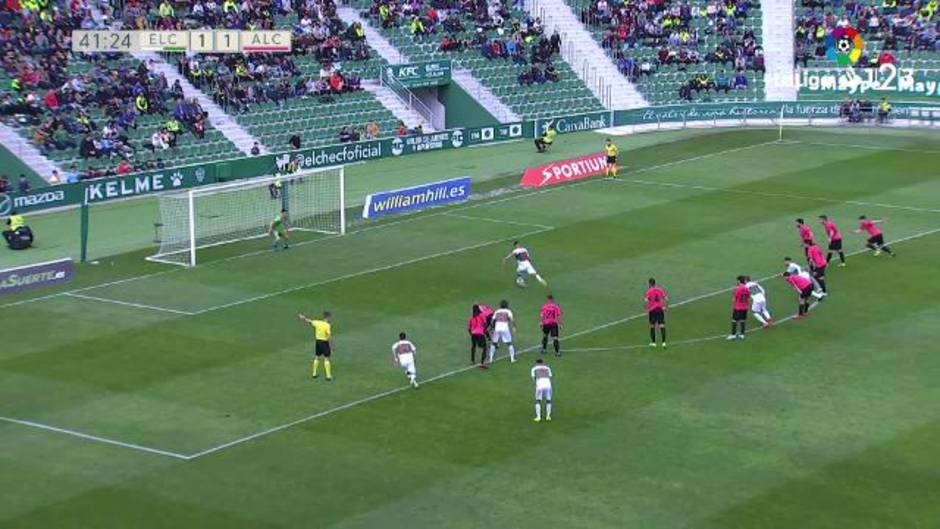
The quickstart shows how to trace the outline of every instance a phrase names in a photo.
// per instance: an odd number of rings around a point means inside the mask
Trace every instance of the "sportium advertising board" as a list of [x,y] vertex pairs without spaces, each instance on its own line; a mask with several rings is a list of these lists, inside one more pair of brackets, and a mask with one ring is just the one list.
[[606,173],[606,153],[598,152],[576,158],[552,162],[544,165],[526,169],[520,182],[522,187],[543,187],[582,179]]

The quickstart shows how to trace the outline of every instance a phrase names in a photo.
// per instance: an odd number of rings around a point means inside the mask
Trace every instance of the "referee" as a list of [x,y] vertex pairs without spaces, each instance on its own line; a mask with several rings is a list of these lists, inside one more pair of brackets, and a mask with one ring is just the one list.
[[318,368],[322,357],[327,382],[332,382],[331,363],[331,355],[333,348],[333,342],[331,328],[331,313],[328,311],[324,311],[321,319],[311,319],[301,313],[298,314],[299,319],[312,326],[315,336],[314,359],[312,363],[312,378],[318,378]]
[[618,163],[619,148],[613,144],[610,138],[607,138],[605,143],[606,163],[607,163],[606,176],[615,177],[617,176],[618,168],[617,161]]

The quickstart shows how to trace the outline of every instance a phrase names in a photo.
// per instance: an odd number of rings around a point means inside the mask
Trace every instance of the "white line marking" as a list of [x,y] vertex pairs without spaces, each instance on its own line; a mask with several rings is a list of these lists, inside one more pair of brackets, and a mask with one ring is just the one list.
[[833,143],[823,142],[816,142],[800,140],[794,140],[784,139],[779,143],[788,144],[798,144],[822,146],[835,147],[841,147],[868,150],[883,151],[891,151],[908,152],[922,154],[940,154],[938,150],[915,149],[899,147],[878,146],[874,146],[858,144]]
[[[593,178],[565,185],[540,188],[531,192],[513,192],[510,196],[489,200],[485,200],[469,205],[430,214],[415,214],[401,220],[377,224],[349,232],[346,236],[362,233],[377,229],[382,229],[409,222],[442,215],[530,197],[548,193],[567,190],[584,185],[605,181],[605,179]],[[0,305],[0,309],[56,298],[74,293],[112,286],[171,273],[177,273],[187,270],[179,267],[173,267],[168,269],[88,286],[68,291],[59,292]],[[690,158],[677,160],[657,165],[637,169],[634,173],[645,172],[686,162],[696,161],[702,159],[775,143],[776,140],[716,152]],[[206,263],[203,267],[248,257],[271,253],[266,249],[237,255]],[[297,243],[295,246],[317,243],[341,237],[337,235]]]
[[545,230],[555,229],[555,227],[547,225],[501,219],[459,214],[455,213],[445,213],[444,216],[452,217],[474,221],[479,221],[504,224],[515,225],[525,227],[547,229]]
[[113,304],[149,310],[165,312],[181,315],[190,316],[195,313],[175,309],[151,305],[130,302],[107,298],[91,296],[72,292],[63,294],[68,297],[72,297],[81,299]]
[[130,449],[174,458],[182,460],[191,460],[190,456],[170,451],[115,440],[58,427],[48,425],[32,421],[2,416],[0,416],[0,421],[21,425],[62,434],[100,443],[117,446]]
[[817,197],[786,193],[765,192],[722,187],[718,187],[663,181],[654,181],[634,179],[629,179],[617,177],[609,180],[621,183],[676,188],[680,188],[736,194],[774,198],[783,198],[824,202],[835,204],[845,204],[894,209],[925,213],[940,213],[940,209],[934,209],[883,203],[869,202],[853,200],[842,200],[823,197]]
[[422,256],[399,262],[339,276],[328,279],[296,286],[210,307],[193,312],[191,315],[198,315],[271,298],[298,291],[325,285],[345,280],[394,269],[413,264],[468,251],[503,242],[534,235],[548,231],[544,228],[515,235],[491,240],[455,249]]
[[[395,388],[367,397],[288,422],[190,455],[191,460],[207,455],[244,443],[326,416],[411,389],[409,385]],[[646,316],[646,312],[615,320],[564,336],[566,340],[596,332]],[[673,308],[685,305],[723,293],[732,292],[733,288],[726,288],[695,296],[669,306]],[[468,365],[440,374],[422,381],[423,385],[478,368],[476,365]],[[921,232],[889,242],[895,244],[931,235],[940,232],[940,228]],[[694,343],[690,340],[704,341],[717,338],[713,337],[706,337],[677,342],[673,344]],[[541,345],[537,345],[520,350],[519,355],[539,349]],[[869,251],[866,249],[848,253],[849,257]],[[772,274],[758,280],[763,281],[780,274]],[[794,317],[790,316],[778,321],[778,325]],[[494,360],[498,361],[509,357],[502,356]],[[725,335],[714,335],[718,338]]]

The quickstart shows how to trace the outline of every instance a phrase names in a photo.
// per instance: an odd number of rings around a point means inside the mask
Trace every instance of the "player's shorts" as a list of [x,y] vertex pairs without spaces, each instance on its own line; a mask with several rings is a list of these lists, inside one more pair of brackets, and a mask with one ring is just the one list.
[[814,267],[812,271],[814,276],[817,280],[825,277],[825,271],[827,267],[828,266],[822,266],[820,267]]
[[315,346],[314,350],[316,356],[331,357],[331,350],[330,343],[327,341],[315,340]]
[[492,339],[493,343],[512,343],[512,336],[510,330],[506,329],[504,330],[498,329],[493,331],[492,335]]
[[482,348],[486,348],[486,339],[485,334],[471,334],[470,338],[471,338],[471,346],[477,346]]
[[649,322],[651,324],[665,324],[665,313],[663,309],[655,309],[648,312]]
[[535,400],[538,401],[544,400],[548,401],[552,401],[552,388],[549,384],[548,386],[536,387],[535,392]]
[[551,336],[557,338],[559,335],[559,327],[557,323],[551,323],[549,324],[544,324],[541,326],[543,334]]
[[273,235],[275,240],[286,239],[287,235],[285,230],[274,230]]
[[813,245],[814,243],[815,242],[811,239],[803,239],[802,242],[803,245],[807,247]]
[[411,374],[416,374],[415,360],[413,354],[409,353],[410,354],[402,354],[398,356],[399,365],[406,373]]
[[841,251],[842,249],[842,239],[836,239],[834,240],[830,240],[828,248],[831,251]]
[[800,297],[804,299],[809,299],[812,295],[814,291],[813,286],[811,285],[809,286],[808,286],[804,289],[800,291]]
[[874,236],[873,236],[868,239],[868,243],[871,244],[881,246],[885,245],[884,241],[883,234],[879,234]]
[[537,273],[530,261],[519,261],[517,265],[517,274],[526,273],[530,275],[536,275]]
[[732,315],[732,321],[741,321],[746,320],[747,316],[747,309],[734,309]]
[[615,156],[608,156],[606,157],[607,165],[615,165],[617,162],[617,157]]
[[767,310],[767,304],[766,299],[761,298],[761,299],[756,298],[752,297],[751,310],[752,313],[761,314]]

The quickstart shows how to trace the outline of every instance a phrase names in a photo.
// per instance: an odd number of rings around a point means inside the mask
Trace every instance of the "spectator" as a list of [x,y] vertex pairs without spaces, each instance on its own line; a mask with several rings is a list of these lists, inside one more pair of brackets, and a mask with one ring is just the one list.
[[352,141],[352,132],[349,126],[343,126],[339,133],[339,143],[347,143]]
[[116,168],[116,173],[119,175],[125,175],[130,173],[133,171],[133,167],[127,158],[123,158]]
[[67,172],[65,173],[66,183],[75,183],[79,182],[80,178],[80,174],[77,169],[75,164],[71,164]]
[[56,184],[65,183],[59,174],[58,170],[54,169],[53,169],[49,179],[50,184],[51,183]]
[[155,130],[151,136],[150,149],[154,152],[166,150],[170,147],[166,131],[161,129],[162,130]]
[[250,150],[250,153],[252,156],[256,156],[260,155],[260,147],[259,142],[255,141],[252,146]]
[[397,135],[401,137],[407,136],[408,134],[408,130],[406,126],[403,121],[399,121],[397,127]]
[[18,189],[19,193],[24,194],[31,192],[31,185],[25,174],[20,174],[18,184]]
[[379,127],[377,123],[373,122],[368,122],[365,127],[365,139],[369,139],[369,140],[378,138],[379,133]]
[[7,175],[0,175],[0,193],[6,193],[10,192],[10,184]]
[[301,149],[301,137],[295,133],[290,136],[288,143],[292,149],[297,150]]
[[748,84],[748,80],[743,70],[738,70],[734,78],[734,86],[733,84],[735,90],[743,90],[747,89]]

